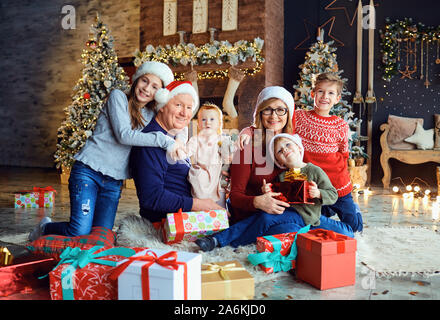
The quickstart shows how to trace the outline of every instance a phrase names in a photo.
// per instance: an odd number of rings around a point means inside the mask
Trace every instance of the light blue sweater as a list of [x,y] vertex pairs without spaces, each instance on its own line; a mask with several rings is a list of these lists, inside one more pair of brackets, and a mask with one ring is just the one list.
[[[93,134],[89,137],[84,146],[74,157],[76,160],[80,161],[89,166],[94,170],[118,180],[131,178],[130,170],[128,165],[131,146],[156,147],[169,150],[174,146],[174,138],[165,135],[161,132],[153,132],[145,133],[141,132],[143,128],[136,129],[132,129],[130,117],[128,110],[128,100],[126,94],[120,90],[114,89],[110,94],[107,102],[105,103],[97,121]],[[143,107],[142,114],[145,120],[145,127],[152,120],[155,115],[153,111]],[[181,135],[186,143],[187,135],[187,129],[184,129]]]

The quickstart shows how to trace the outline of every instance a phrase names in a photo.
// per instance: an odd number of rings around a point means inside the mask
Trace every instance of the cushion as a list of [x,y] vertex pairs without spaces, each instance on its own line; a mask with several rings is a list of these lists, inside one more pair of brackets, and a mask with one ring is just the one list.
[[73,237],[69,237],[60,235],[45,235],[32,242],[27,245],[27,249],[36,254],[39,254],[57,259],[64,249],[68,247],[79,247],[82,249],[89,249],[96,245],[110,247],[114,247],[116,240],[116,234],[111,230],[104,227],[92,227],[91,234]]
[[404,150],[409,150],[416,149],[416,145],[406,142],[405,143],[405,139],[413,135],[415,131],[417,123],[419,123],[423,126],[424,119],[420,118],[411,118],[389,115],[388,121],[389,127],[388,141],[388,145],[390,149]]
[[419,149],[425,150],[429,149],[433,149],[434,145],[434,129],[424,130],[422,125],[418,123],[414,134],[408,138],[405,139],[406,142],[412,143],[416,145],[418,150]]
[[434,149],[436,150],[440,150],[440,114],[435,114],[434,117],[434,126],[435,124],[434,130],[435,134],[434,141]]

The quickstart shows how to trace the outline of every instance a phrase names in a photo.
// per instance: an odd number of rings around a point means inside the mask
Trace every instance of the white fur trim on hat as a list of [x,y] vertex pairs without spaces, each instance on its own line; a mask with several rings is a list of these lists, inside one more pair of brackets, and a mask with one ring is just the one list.
[[294,113],[295,106],[294,99],[291,93],[284,88],[279,86],[271,86],[263,89],[258,96],[254,112],[254,124],[256,119],[256,112],[259,105],[263,102],[267,100],[272,98],[276,98],[281,100],[285,103],[288,108],[290,117],[293,117]]
[[157,91],[154,98],[157,103],[156,107],[156,111],[158,111],[168,103],[170,99],[179,94],[189,94],[192,96],[194,103],[192,109],[194,115],[198,108],[199,104],[199,98],[197,93],[190,81],[172,81],[166,88],[162,88]]
[[152,61],[146,61],[142,65],[138,67],[135,73],[132,77],[132,82],[133,82],[140,77],[145,74],[153,74],[160,78],[163,83],[164,87],[170,84],[174,79],[174,75],[171,69],[165,64],[160,62]]
[[293,135],[285,133],[281,133],[274,136],[271,140],[269,144],[269,152],[274,162],[278,167],[282,169],[286,169],[287,168],[278,163],[274,153],[274,144],[276,139],[281,138],[285,138],[289,139],[293,142],[299,147],[301,154],[301,158],[303,158],[304,154],[304,149],[300,136],[297,134],[293,134]]

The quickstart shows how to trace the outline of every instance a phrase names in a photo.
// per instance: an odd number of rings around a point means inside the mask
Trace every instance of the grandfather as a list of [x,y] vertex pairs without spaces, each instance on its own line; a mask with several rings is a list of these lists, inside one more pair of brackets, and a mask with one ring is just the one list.
[[[130,156],[130,165],[137,192],[140,208],[140,215],[154,223],[159,223],[168,213],[177,212],[181,207],[183,211],[191,211],[223,209],[211,199],[199,199],[191,197],[191,187],[187,179],[188,173],[191,165],[189,159],[173,161],[164,149],[153,147],[133,147]],[[199,97],[189,81],[174,81],[163,89],[159,89],[155,96],[157,113],[156,117],[144,128],[143,132],[158,131],[173,137],[182,129],[187,127],[193,115],[198,107]]]

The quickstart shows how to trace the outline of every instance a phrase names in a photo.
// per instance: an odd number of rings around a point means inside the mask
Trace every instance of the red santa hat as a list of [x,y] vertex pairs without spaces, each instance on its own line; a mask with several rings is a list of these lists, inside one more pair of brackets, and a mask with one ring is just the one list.
[[164,88],[158,89],[156,93],[154,98],[157,103],[156,107],[156,111],[160,110],[163,107],[175,96],[179,94],[190,94],[192,97],[194,102],[192,110],[193,110],[193,115],[195,114],[198,108],[199,104],[199,98],[197,93],[190,81],[173,81],[168,85]]

